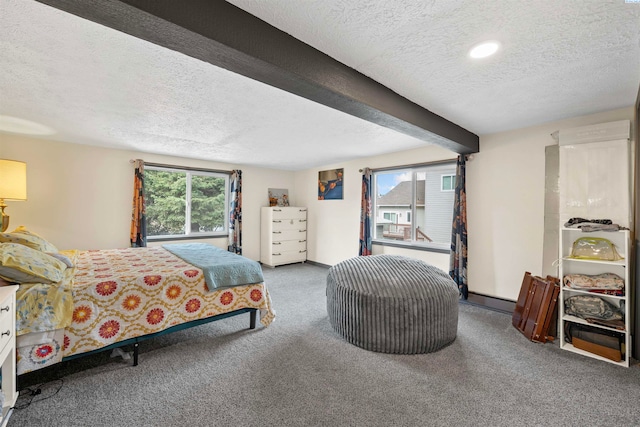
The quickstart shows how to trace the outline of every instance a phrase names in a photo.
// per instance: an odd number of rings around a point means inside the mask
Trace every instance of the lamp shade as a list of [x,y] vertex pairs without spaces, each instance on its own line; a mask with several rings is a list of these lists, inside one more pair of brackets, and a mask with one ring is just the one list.
[[0,199],[15,200],[27,200],[26,169],[26,163],[12,160],[0,159]]

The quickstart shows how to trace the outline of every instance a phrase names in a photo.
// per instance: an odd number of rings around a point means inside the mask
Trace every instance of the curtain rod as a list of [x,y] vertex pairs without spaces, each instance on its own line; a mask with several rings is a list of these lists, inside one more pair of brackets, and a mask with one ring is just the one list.
[[[217,173],[232,174],[233,171],[225,170],[210,169],[197,167],[191,167],[175,165],[156,163],[148,162],[144,162],[144,166],[158,167],[174,169],[187,170],[196,171]],[[134,163],[136,159],[130,159],[128,163]]]
[[[432,166],[441,164],[445,164],[457,162],[455,158],[453,159],[445,160],[422,163],[418,163],[405,165],[387,167],[379,168],[369,168],[372,172],[376,172],[390,170],[395,170],[405,168],[412,168],[424,166]],[[365,169],[359,169],[359,172],[362,173]]]

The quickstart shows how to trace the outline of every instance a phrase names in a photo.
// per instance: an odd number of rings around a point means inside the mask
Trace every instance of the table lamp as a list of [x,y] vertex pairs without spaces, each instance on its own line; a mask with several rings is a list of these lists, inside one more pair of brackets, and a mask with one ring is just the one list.
[[12,160],[0,159],[0,206],[2,223],[1,230],[3,233],[8,228],[9,222],[9,215],[5,214],[4,210],[6,206],[5,200],[16,200],[23,201],[27,200],[26,175],[26,163]]

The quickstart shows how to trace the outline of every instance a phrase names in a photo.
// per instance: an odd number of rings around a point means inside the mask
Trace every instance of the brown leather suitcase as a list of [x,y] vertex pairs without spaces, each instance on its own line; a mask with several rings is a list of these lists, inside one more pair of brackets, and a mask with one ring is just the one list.
[[526,302],[530,291],[531,283],[531,274],[527,271],[524,276],[519,295],[516,304],[512,317],[512,323],[515,328],[522,331],[523,329],[522,325]]
[[550,327],[554,322],[555,310],[559,292],[559,280],[550,276],[545,279],[532,275],[527,271],[524,276],[520,292],[512,318],[512,324],[530,340],[543,343],[554,340],[554,335],[550,334]]

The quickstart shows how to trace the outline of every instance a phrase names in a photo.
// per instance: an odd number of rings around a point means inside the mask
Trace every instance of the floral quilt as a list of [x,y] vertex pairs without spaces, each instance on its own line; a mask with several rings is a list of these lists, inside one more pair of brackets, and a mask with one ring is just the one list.
[[275,317],[266,285],[262,283],[208,291],[202,271],[160,247],[78,251],[73,287],[73,310],[70,324],[43,343],[18,348],[18,374],[38,369],[60,361],[64,357],[99,349],[117,342],[164,330],[172,326],[244,308],[259,308],[261,324],[268,326]]

